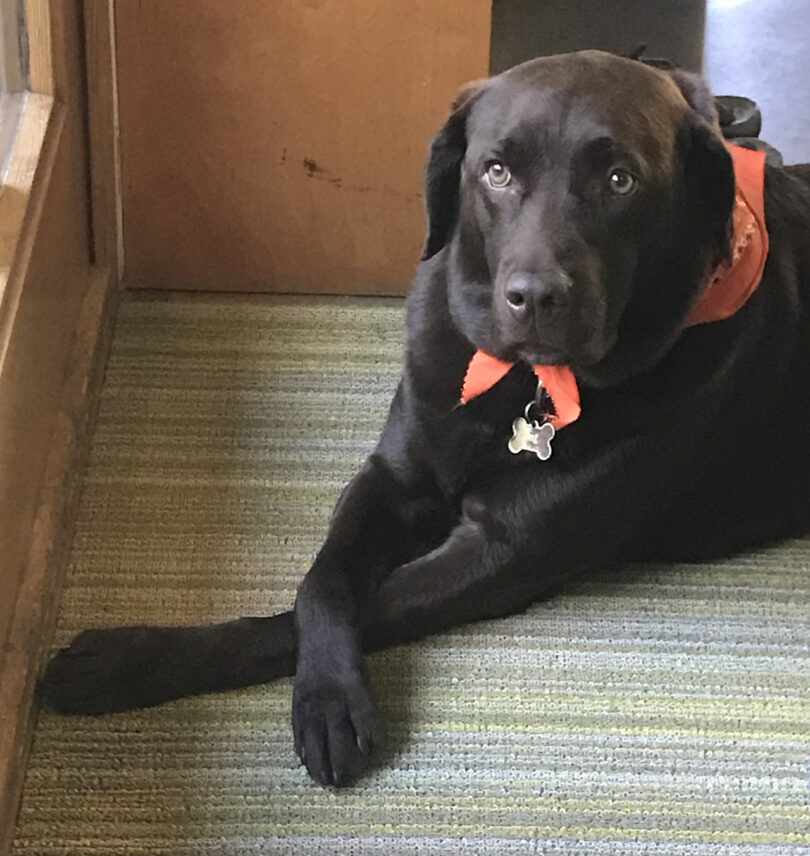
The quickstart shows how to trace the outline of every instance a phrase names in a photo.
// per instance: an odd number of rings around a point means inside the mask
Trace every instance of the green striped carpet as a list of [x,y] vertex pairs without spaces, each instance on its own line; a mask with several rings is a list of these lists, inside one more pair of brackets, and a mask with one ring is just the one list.
[[[525,615],[469,628],[371,659],[378,697],[390,720],[390,747],[380,765],[358,785],[335,793],[317,788],[295,763],[289,722],[290,682],[177,702],[154,710],[95,719],[39,715],[14,852],[18,854],[167,854],[569,854],[810,855],[810,539],[710,566],[638,567],[585,585]],[[58,630],[57,644],[86,626],[136,622],[191,623],[286,609],[326,527],[335,496],[373,444],[396,380],[402,349],[402,305],[391,301],[146,297],[124,304],[107,377]]]

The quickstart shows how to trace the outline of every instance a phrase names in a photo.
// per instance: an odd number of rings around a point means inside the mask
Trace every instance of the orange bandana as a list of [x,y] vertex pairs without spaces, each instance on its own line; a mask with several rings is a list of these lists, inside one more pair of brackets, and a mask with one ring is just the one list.
[[[734,162],[736,185],[736,199],[733,214],[733,234],[732,259],[718,268],[686,319],[687,326],[726,319],[738,311],[760,284],[768,252],[768,237],[764,213],[764,179],[765,153],[727,144]],[[562,428],[577,420],[581,412],[579,391],[575,376],[569,367],[535,365],[533,369],[539,381],[552,400],[556,412],[548,418],[554,429]],[[479,349],[471,359],[464,379],[460,402],[464,404],[494,386],[511,369],[513,364],[499,360]]]

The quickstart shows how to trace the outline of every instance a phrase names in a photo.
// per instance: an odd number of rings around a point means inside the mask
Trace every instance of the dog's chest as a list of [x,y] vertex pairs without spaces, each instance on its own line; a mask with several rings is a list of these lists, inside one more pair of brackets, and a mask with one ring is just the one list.
[[515,423],[525,419],[527,406],[535,400],[537,380],[528,367],[516,366],[507,376],[486,392],[466,404],[458,406],[430,424],[427,439],[434,471],[442,491],[449,496],[458,496],[478,480],[487,478],[507,468],[524,465],[543,464],[538,451],[552,451],[543,432],[533,439],[531,435],[532,418],[528,419],[529,431],[516,432]]

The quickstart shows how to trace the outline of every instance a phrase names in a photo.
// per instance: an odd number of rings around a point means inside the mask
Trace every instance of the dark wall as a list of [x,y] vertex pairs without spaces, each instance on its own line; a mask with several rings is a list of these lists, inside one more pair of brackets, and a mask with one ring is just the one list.
[[535,56],[591,48],[627,53],[641,43],[647,44],[647,56],[665,57],[688,69],[700,71],[702,63],[706,0],[574,0],[493,0],[491,56],[491,72],[496,73]]

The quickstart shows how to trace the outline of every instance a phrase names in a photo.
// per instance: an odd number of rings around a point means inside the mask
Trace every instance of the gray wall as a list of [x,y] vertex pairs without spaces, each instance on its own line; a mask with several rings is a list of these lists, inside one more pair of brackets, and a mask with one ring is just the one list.
[[715,94],[742,94],[757,100],[763,115],[762,137],[782,151],[786,163],[810,162],[810,2],[806,0],[708,0],[703,71]]

